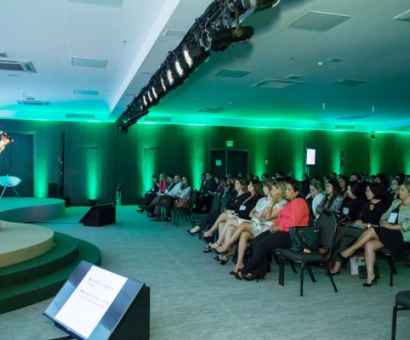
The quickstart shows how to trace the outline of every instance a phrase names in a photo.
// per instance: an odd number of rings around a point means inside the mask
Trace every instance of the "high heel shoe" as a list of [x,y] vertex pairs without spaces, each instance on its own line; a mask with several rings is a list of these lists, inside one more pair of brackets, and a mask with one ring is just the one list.
[[341,273],[340,269],[338,272],[332,273],[331,274],[330,270],[328,276],[334,276],[342,274]]
[[363,284],[363,287],[371,287],[373,284],[373,282],[376,286],[377,284],[377,276],[375,276],[373,280],[372,280],[370,284],[367,283],[367,282]]
[[229,262],[229,256],[225,255],[222,255],[220,262],[221,265],[224,265]]

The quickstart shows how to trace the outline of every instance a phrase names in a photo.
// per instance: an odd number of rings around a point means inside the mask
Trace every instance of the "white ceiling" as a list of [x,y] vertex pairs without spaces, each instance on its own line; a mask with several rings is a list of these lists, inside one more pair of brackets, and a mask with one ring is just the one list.
[[[255,34],[250,43],[233,45],[224,52],[212,54],[209,62],[203,65],[181,86],[167,95],[145,118],[147,123],[159,121],[177,124],[195,124],[326,129],[351,129],[363,131],[410,128],[410,22],[394,20],[397,15],[410,10],[410,0],[377,1],[373,0],[282,0],[278,7],[250,15],[243,24],[255,27]],[[6,52],[9,60],[30,60],[38,73],[0,71],[0,117],[23,119],[48,119],[65,120],[67,114],[98,121],[115,121],[150,78],[150,74],[157,70],[169,51],[177,46],[182,36],[163,36],[166,29],[186,31],[210,4],[211,0],[123,0],[120,8],[77,3],[66,0],[0,0],[0,52]],[[288,28],[290,24],[312,11],[346,15],[348,19],[325,32]],[[70,56],[107,60],[106,69],[70,66]],[[275,82],[274,88],[253,86],[266,78],[282,80],[291,75],[301,76],[295,85],[281,88],[285,83]],[[16,103],[30,96],[37,100],[51,102],[47,107],[27,107]],[[236,78],[215,76],[223,69],[249,71],[244,77]],[[364,80],[363,84],[352,87],[332,85],[342,79]],[[74,90],[98,91],[98,95],[73,94]],[[328,62],[339,57],[342,62]],[[311,24],[319,23],[316,17]]]

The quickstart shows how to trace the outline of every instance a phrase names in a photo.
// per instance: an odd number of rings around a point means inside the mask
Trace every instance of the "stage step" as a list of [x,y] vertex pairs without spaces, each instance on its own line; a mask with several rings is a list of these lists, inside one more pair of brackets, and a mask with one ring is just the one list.
[[44,254],[31,260],[6,267],[0,269],[0,289],[31,280],[47,275],[73,262],[78,256],[78,240],[67,235],[56,232],[54,234],[55,245],[51,250]]
[[[30,305],[54,296],[65,282],[81,260],[99,265],[101,262],[101,254],[99,249],[92,244],[81,240],[72,238],[71,242],[77,242],[78,256],[70,263],[61,268],[40,277],[31,278],[24,282],[19,281],[19,283],[0,290],[0,314]],[[36,266],[34,263],[31,267],[29,262],[38,261],[38,259],[33,259],[24,263],[30,274]],[[70,236],[59,234],[57,238],[61,237],[59,242],[64,242],[71,243],[67,240]],[[18,274],[11,271],[10,274],[13,278],[24,275],[22,273]],[[49,258],[50,262],[50,266],[55,266],[54,261],[59,261],[55,259]],[[67,261],[66,257],[61,261]],[[10,270],[13,265],[8,268],[4,268]],[[14,266],[24,265],[22,263]],[[45,266],[44,262],[40,267]]]

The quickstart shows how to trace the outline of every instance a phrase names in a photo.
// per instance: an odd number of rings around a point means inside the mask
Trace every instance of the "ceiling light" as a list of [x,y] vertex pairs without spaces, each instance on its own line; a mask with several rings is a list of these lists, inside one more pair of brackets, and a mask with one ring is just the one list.
[[157,99],[158,99],[158,95],[156,91],[155,86],[152,86],[151,90],[154,98]]
[[181,65],[180,61],[177,58],[174,63],[174,66],[176,71],[180,78],[184,76],[184,70]]
[[143,104],[146,108],[148,105],[147,100],[145,95],[143,95]]
[[167,89],[164,78],[162,77],[160,78],[161,86],[164,92],[168,91],[167,90]]
[[174,78],[172,72],[172,71],[169,67],[166,72],[166,73],[168,84],[172,86],[174,83]]
[[246,42],[250,40],[254,33],[253,27],[249,26],[238,26],[234,28],[229,28],[217,30],[204,30],[200,38],[200,43],[203,48],[207,51],[211,50],[214,51],[222,51],[226,49],[230,44],[240,42]]
[[151,94],[148,90],[147,94],[149,102],[152,103],[153,101],[152,96],[151,98]]
[[184,46],[182,52],[185,61],[189,68],[192,68],[197,66],[208,59],[210,55],[209,51],[205,51],[202,47],[196,44],[197,45],[189,46]]

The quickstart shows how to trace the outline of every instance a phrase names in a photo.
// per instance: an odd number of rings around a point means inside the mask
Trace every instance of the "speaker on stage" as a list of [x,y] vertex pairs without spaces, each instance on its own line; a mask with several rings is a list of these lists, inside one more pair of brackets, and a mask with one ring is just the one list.
[[90,209],[84,216],[80,221],[85,226],[102,226],[110,224],[116,224],[116,209],[114,204],[110,203],[109,204],[97,205],[90,208]]
[[78,339],[99,340],[121,340],[126,339],[149,340],[150,334],[150,288],[140,281],[123,276],[109,271],[81,260],[79,265],[71,275],[44,313],[48,317],[54,321],[56,326]]

